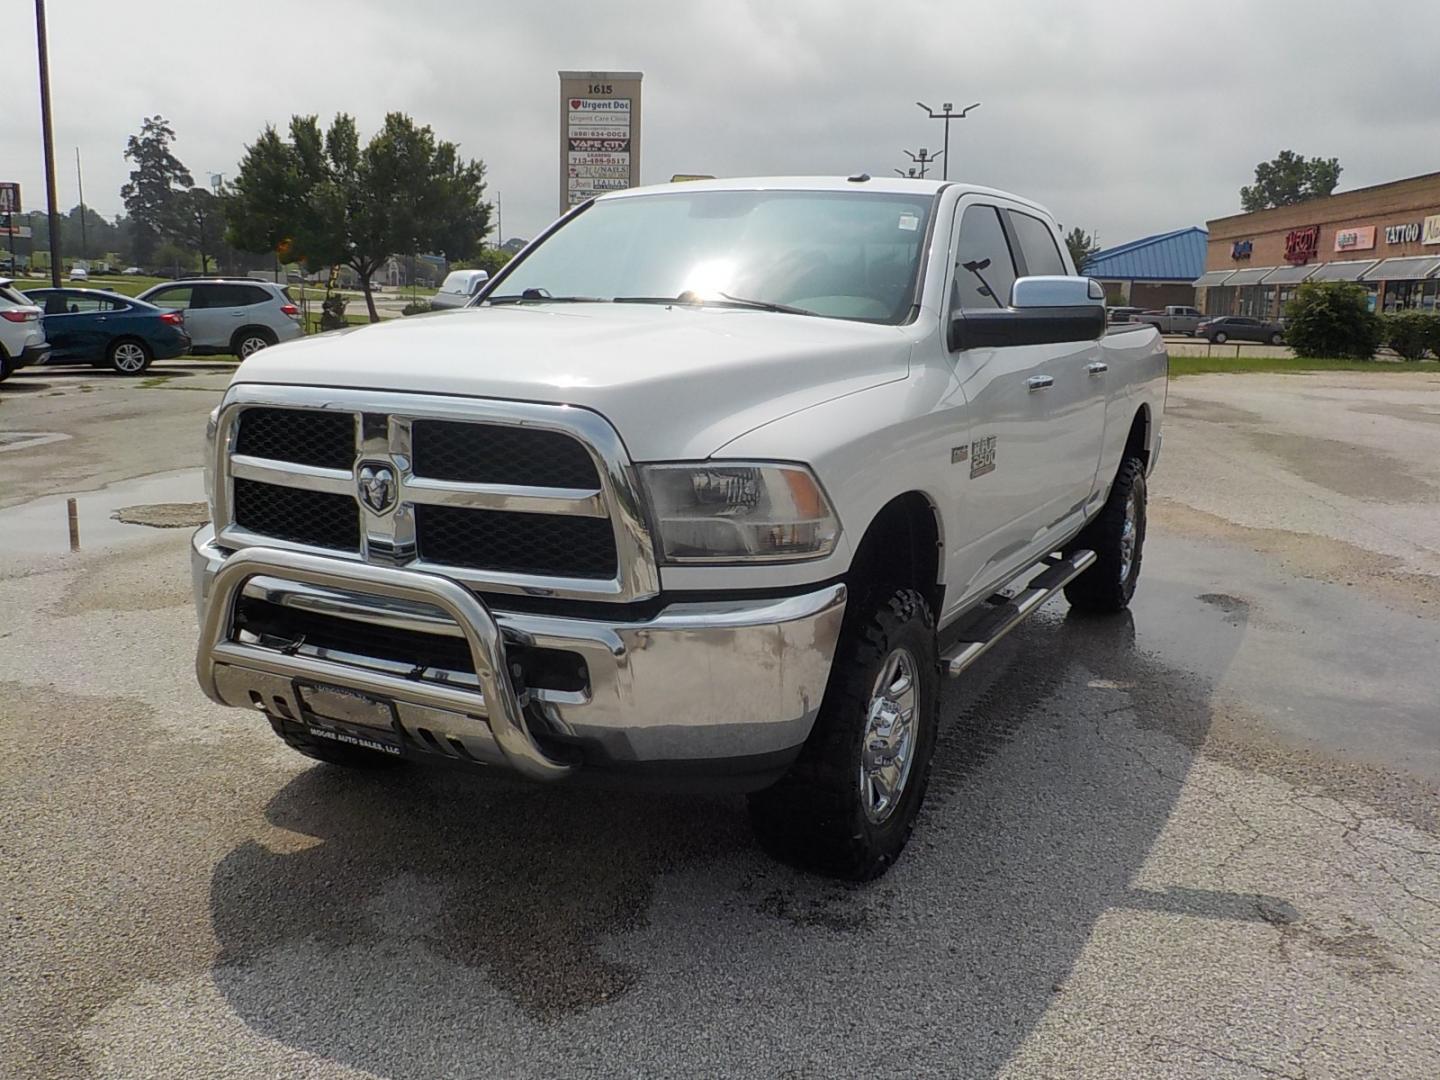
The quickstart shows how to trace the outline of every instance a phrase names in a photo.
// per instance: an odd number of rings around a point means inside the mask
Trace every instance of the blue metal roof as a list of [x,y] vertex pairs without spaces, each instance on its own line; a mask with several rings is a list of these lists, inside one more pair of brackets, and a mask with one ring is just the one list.
[[1087,276],[1110,280],[1167,281],[1194,282],[1204,271],[1209,232],[1199,227],[1191,227],[1147,237],[1095,253],[1085,262],[1082,272]]

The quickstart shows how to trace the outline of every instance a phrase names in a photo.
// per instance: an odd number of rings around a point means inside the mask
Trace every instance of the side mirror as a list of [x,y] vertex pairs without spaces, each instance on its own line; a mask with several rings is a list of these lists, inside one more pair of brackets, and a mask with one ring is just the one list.
[[1059,276],[1032,276],[1018,279],[1013,284],[1009,307],[953,313],[949,327],[948,342],[952,350],[972,348],[1046,344],[1095,340],[1105,334],[1104,290],[1099,282],[1086,278]]
[[488,282],[489,276],[487,271],[481,270],[473,280],[470,290],[471,295],[477,294]]

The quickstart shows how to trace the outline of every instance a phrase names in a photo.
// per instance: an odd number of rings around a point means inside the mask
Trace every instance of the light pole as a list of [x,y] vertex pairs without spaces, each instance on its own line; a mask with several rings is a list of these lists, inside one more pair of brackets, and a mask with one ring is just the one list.
[[41,101],[43,147],[45,160],[51,256],[51,272],[52,288],[61,288],[60,265],[60,229],[57,202],[49,75],[48,49],[44,0],[35,0],[37,39]]
[[[918,165],[918,179],[925,179],[928,167],[944,155],[944,151],[935,155],[929,155],[927,148],[922,147],[917,155],[907,150],[903,151],[914,162]],[[911,175],[916,175],[915,170],[911,169]]]
[[966,107],[958,113],[954,111],[952,103],[947,102],[943,104],[942,111],[938,113],[922,102],[916,101],[917,106],[925,110],[930,118],[944,120],[944,147],[941,153],[946,159],[942,167],[942,179],[948,180],[948,151],[949,127],[951,119],[964,119],[969,112],[979,107],[981,103],[977,102]]

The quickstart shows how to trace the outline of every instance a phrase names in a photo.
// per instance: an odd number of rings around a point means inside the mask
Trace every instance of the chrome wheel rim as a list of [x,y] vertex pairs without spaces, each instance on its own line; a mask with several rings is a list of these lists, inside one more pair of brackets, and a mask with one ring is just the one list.
[[118,345],[114,353],[114,364],[118,370],[128,373],[134,373],[143,369],[145,362],[145,352],[140,346],[130,343]]
[[875,682],[867,711],[859,771],[861,801],[868,819],[875,824],[881,824],[892,815],[903,796],[913,763],[918,695],[918,665],[909,650],[897,647],[886,659]]
[[1127,497],[1120,541],[1120,582],[1128,581],[1134,560],[1137,534],[1138,502],[1135,491],[1132,489]]
[[249,337],[242,341],[239,354],[243,359],[262,349],[266,348],[268,344],[263,338],[255,337]]

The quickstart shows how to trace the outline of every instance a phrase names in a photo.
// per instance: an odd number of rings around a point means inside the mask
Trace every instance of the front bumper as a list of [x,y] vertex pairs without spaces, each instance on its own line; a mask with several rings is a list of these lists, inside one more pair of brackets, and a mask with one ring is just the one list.
[[[208,526],[192,540],[192,572],[201,628],[196,671],[206,695],[219,702],[306,720],[305,687],[336,687],[390,703],[405,750],[506,766],[537,779],[556,779],[587,771],[649,772],[676,777],[726,779],[743,788],[772,780],[789,765],[807,737],[823,697],[844,610],[846,589],[837,583],[794,597],[674,603],[639,621],[585,618],[493,610],[464,586],[434,574],[263,548],[231,553],[217,546]],[[435,655],[454,655],[463,640],[472,661],[463,670],[445,670],[327,647],[280,646],[236,629],[237,605],[248,603],[361,625],[372,634],[389,632],[436,643]],[[558,690],[516,685],[514,656],[527,651],[578,656],[581,684]]]

